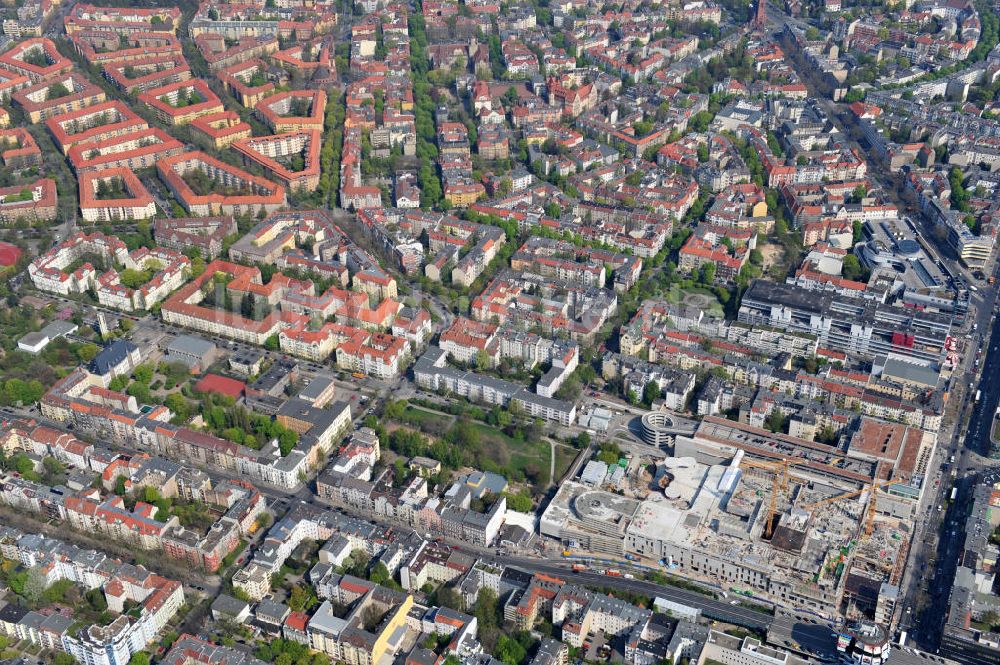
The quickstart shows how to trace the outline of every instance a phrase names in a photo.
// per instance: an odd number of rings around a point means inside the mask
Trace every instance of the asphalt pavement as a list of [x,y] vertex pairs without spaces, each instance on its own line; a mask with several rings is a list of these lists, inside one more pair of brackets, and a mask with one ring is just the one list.
[[[993,326],[988,338],[982,337],[982,367],[977,376],[977,367],[972,367],[954,375],[953,384],[964,388],[963,400],[956,413],[955,437],[941,440],[942,457],[948,456],[948,465],[954,474],[955,499],[950,501],[949,474],[942,474],[942,480],[928,520],[927,531],[939,530],[936,541],[930,537],[923,539],[917,547],[928,553],[924,560],[933,561],[933,568],[928,571],[929,579],[923,589],[930,597],[910,628],[910,634],[916,643],[929,650],[936,651],[942,647],[942,634],[948,615],[952,587],[958,562],[964,547],[964,526],[972,494],[982,468],[997,463],[989,458],[992,446],[991,437],[995,414],[1000,403],[1000,326]],[[973,319],[982,334],[990,330],[997,287],[984,285],[975,292],[975,315]],[[916,587],[912,587],[905,601],[916,608]],[[938,521],[934,503],[938,506],[948,505]],[[973,336],[971,350],[977,350],[977,338]],[[968,411],[968,424],[962,433],[962,424]],[[981,393],[978,401],[973,401],[977,390]]]

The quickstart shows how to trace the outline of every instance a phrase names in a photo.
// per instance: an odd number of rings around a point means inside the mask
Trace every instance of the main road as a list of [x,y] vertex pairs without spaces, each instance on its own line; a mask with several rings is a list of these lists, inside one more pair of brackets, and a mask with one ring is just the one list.
[[[875,167],[868,173],[903,211],[910,213],[912,219],[923,228],[924,233],[915,232],[932,259],[952,277],[951,287],[957,289],[976,283],[970,290],[969,317],[953,332],[966,340],[965,356],[953,373],[947,388],[951,398],[939,437],[937,454],[929,465],[927,481],[936,483],[925,490],[927,497],[920,503],[915,520],[917,529],[902,586],[903,598],[900,626],[909,629],[913,639],[923,647],[935,650],[939,647],[957,562],[962,550],[965,515],[978,470],[996,463],[989,459],[994,415],[1000,402],[1000,331],[992,326],[998,286],[974,280],[972,275],[953,258],[946,247],[932,247],[933,233],[920,212],[900,194],[901,179],[879,167],[879,159],[853,139],[850,143],[864,154]],[[845,109],[824,96],[816,87],[816,79],[805,70],[802,79],[835,126],[847,136],[851,136],[852,119]],[[778,7],[769,4],[769,18],[777,36],[785,22],[795,22]],[[948,501],[952,486],[956,491],[955,501]],[[921,610],[918,597],[927,601]],[[801,60],[792,47],[790,55]],[[973,364],[976,359],[982,362],[982,368]],[[974,400],[978,389],[980,400]],[[949,510],[937,512],[946,505]]]
[[984,457],[991,453],[993,424],[1000,400],[1000,326],[995,326],[984,350],[985,358],[978,389],[981,398],[971,406],[971,413],[961,448],[957,451],[954,466],[956,477],[956,496],[945,513],[935,555],[936,559],[932,577],[927,586],[931,599],[917,618],[915,636],[919,644],[936,651],[940,646],[942,634],[950,603],[951,592],[959,559],[964,547],[964,529],[972,494],[983,469],[996,465],[997,461]]

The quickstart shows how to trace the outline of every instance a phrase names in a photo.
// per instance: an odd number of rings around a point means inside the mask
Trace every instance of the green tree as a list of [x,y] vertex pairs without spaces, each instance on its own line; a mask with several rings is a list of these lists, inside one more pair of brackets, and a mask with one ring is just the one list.
[[190,417],[190,405],[187,399],[178,391],[167,396],[164,401],[164,405],[173,412],[178,420],[184,422]]
[[400,420],[404,417],[408,403],[406,400],[387,400],[384,405],[383,410],[383,414],[387,420]]
[[313,591],[311,586],[304,584],[299,584],[294,586],[291,590],[288,601],[288,605],[291,610],[298,612],[307,611],[313,607],[317,601],[316,595]]
[[380,561],[373,566],[369,575],[369,580],[379,585],[385,586],[394,581],[392,576],[385,564]]
[[842,264],[842,274],[845,279],[856,281],[861,279],[863,277],[864,271],[857,257],[853,254],[847,254],[844,258]]
[[524,513],[532,512],[533,507],[533,503],[530,495],[525,492],[520,492],[516,494],[508,493],[505,494],[508,509]]
[[636,137],[643,137],[651,133],[654,127],[654,123],[647,121],[635,121],[632,126]]
[[50,456],[46,456],[43,460],[43,466],[46,474],[52,476],[58,476],[65,472],[65,466],[58,460],[54,457]]
[[621,451],[617,445],[611,442],[601,443],[601,447],[596,457],[598,460],[610,465],[618,464],[617,463],[621,456]]
[[779,433],[784,432],[787,419],[778,408],[774,408],[768,416],[765,422],[765,425],[767,429],[775,433]]
[[492,589],[484,587],[478,592],[474,606],[473,612],[476,617],[480,627],[487,626],[497,626],[499,622],[499,618],[498,611],[499,607],[498,598],[496,594]]
[[45,575],[37,565],[29,570],[23,584],[21,594],[30,605],[34,605],[40,602],[47,588]]
[[494,654],[498,659],[507,665],[519,665],[525,659],[527,654],[525,648],[515,639],[506,635],[501,635],[498,639]]
[[650,381],[644,386],[643,393],[642,402],[647,406],[651,405],[655,400],[659,399],[662,393],[658,384],[654,381]]
[[13,593],[20,596],[23,595],[24,587],[29,571],[21,570],[15,572],[9,573],[6,580],[7,585]]
[[772,153],[779,157],[783,156],[783,151],[779,141],[778,140],[776,135],[772,132],[768,132],[766,138],[766,142],[768,146]]
[[17,378],[13,378],[7,380],[4,384],[4,395],[9,403],[20,403],[24,405],[32,404],[36,402],[41,398],[45,391],[43,384],[38,379],[32,379],[27,381]]
[[99,613],[105,611],[108,607],[105,596],[101,590],[97,588],[86,591],[85,595],[85,599],[92,609]]
[[142,500],[147,503],[155,504],[162,500],[162,497],[158,489],[152,486],[144,486],[142,489]]
[[478,448],[481,442],[480,432],[476,426],[467,420],[462,419],[458,421],[449,432],[449,437],[457,443],[462,443],[465,447],[473,449]]
[[464,603],[461,596],[456,589],[450,586],[443,586],[437,590],[436,597],[438,604],[443,607],[447,607],[459,611],[464,611]]
[[120,282],[126,287],[132,289],[137,289],[148,282],[152,276],[152,273],[148,271],[142,271],[130,268],[127,268],[120,273]]
[[125,392],[129,395],[135,397],[136,401],[142,404],[147,404],[152,402],[152,396],[149,388],[147,384],[136,381],[131,384]]
[[344,571],[356,577],[367,578],[366,572],[370,561],[370,557],[365,550],[359,549],[354,549],[350,556],[350,564]]
[[76,587],[72,580],[66,579],[60,579],[48,586],[41,595],[41,600],[43,605],[61,604],[67,602],[68,596],[77,594]]
[[957,167],[953,167],[949,172],[949,182],[951,189],[951,202],[953,207],[959,211],[965,213],[970,212],[971,208],[969,204],[969,194],[964,185],[964,179],[962,170]]
[[154,371],[152,367],[148,365],[141,365],[133,371],[133,376],[136,381],[145,385],[149,385],[151,383],[154,373]]
[[129,661],[129,665],[150,665],[150,656],[145,652],[139,651],[132,655]]
[[714,262],[709,262],[702,265],[699,272],[699,280],[701,284],[708,285],[712,284],[714,281],[716,273],[716,266]]
[[7,466],[26,479],[37,482],[41,479],[36,471],[34,463],[30,457],[23,453],[17,453],[10,458],[7,462]]
[[47,100],[53,100],[70,95],[71,93],[65,84],[61,82],[56,82],[48,87],[46,94]]
[[278,437],[279,449],[282,456],[287,456],[294,448],[298,441],[298,434],[292,430],[284,429]]
[[851,88],[847,94],[844,98],[844,102],[848,104],[856,102],[863,101],[865,97],[865,91],[861,89],[855,88]]
[[79,346],[76,350],[76,354],[81,363],[90,363],[100,350],[100,347],[92,343],[86,343]]
[[830,445],[837,443],[837,435],[835,429],[827,423],[816,436],[816,441]]
[[507,90],[502,96],[501,98],[504,104],[509,107],[517,104],[520,98],[517,90],[514,86],[510,86]]

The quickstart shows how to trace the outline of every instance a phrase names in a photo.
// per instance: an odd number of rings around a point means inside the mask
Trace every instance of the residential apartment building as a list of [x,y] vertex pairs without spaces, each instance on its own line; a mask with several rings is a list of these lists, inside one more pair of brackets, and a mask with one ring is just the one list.
[[741,303],[738,320],[745,323],[767,325],[783,330],[817,335],[821,347],[869,358],[890,352],[930,360],[943,358],[947,339],[952,329],[952,316],[832,294],[804,291],[791,285],[755,280],[748,288]]
[[50,118],[82,109],[104,102],[106,98],[104,91],[81,74],[76,72],[71,72],[58,78],[49,78],[15,92],[11,95],[11,100],[20,107],[30,122],[34,124],[40,123]]

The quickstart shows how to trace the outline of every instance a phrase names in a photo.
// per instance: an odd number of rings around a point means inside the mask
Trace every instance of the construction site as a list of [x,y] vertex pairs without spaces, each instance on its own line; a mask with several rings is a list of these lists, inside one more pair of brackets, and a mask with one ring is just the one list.
[[723,585],[723,590],[765,598],[782,605],[811,609],[818,614],[884,622],[895,610],[896,593],[911,540],[914,499],[909,491],[898,492],[891,476],[883,480],[832,478],[799,461],[754,459],[739,449],[727,460],[706,463],[691,457],[672,457],[657,461],[631,460],[623,474],[618,467],[603,476],[600,468],[587,467],[578,482],[564,483],[541,519],[541,532],[582,553],[629,558],[644,565],[661,567],[675,574]]

